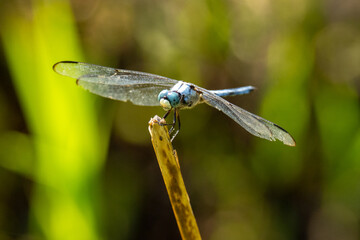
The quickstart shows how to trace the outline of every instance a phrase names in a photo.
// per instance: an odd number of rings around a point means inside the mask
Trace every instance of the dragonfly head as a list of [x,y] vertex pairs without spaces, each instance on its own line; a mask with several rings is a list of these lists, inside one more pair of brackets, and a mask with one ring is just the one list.
[[176,92],[172,91],[164,90],[160,92],[159,96],[158,94],[158,99],[160,103],[160,104],[166,112],[172,108],[176,108],[179,105],[180,101],[180,94]]

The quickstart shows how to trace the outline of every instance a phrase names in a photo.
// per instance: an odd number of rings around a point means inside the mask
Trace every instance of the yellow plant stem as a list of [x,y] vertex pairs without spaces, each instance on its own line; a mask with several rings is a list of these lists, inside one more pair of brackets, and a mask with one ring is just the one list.
[[187,193],[181,173],[179,164],[177,154],[172,145],[170,139],[166,126],[160,124],[163,120],[158,116],[156,116],[149,121],[149,129],[153,146],[166,187],[179,229],[183,240],[201,239],[197,223],[190,204],[190,200]]

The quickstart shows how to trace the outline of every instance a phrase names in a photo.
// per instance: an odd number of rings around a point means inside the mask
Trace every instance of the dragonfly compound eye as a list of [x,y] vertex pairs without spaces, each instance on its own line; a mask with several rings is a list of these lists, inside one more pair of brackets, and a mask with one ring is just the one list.
[[158,97],[158,101],[159,101],[165,97],[167,96],[169,91],[167,90],[163,90],[159,93]]
[[176,107],[179,103],[180,101],[180,97],[178,93],[176,92],[171,92],[167,94],[167,98],[169,101],[172,107]]

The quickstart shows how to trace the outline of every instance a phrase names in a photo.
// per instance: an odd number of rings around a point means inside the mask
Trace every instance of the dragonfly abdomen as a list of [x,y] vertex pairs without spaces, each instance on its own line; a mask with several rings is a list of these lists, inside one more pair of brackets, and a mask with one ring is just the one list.
[[252,86],[246,86],[244,87],[234,88],[230,89],[214,90],[210,90],[210,92],[211,92],[218,96],[222,97],[235,96],[240,95],[247,94],[254,90],[256,88]]

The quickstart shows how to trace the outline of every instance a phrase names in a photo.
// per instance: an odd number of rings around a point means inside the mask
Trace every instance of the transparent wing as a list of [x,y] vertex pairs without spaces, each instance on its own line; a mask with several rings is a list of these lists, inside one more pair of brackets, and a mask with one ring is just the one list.
[[279,126],[269,121],[249,112],[248,112],[241,108],[212,93],[207,90],[202,88],[196,87],[196,89],[202,91],[202,98],[206,103],[215,108],[221,111],[227,115],[253,135],[272,141],[274,141],[277,139],[281,141],[285,144],[291,146],[295,146],[295,141],[289,133],[285,130]]
[[104,97],[124,101],[130,101],[137,105],[152,106],[158,106],[157,96],[161,90],[170,88],[179,81],[157,75],[135,71],[117,69],[79,62],[66,61],[57,63],[53,67],[54,71],[62,75],[78,79],[77,80],[77,84],[93,93]]
[[86,78],[80,78],[77,80],[77,84],[87,90],[95,94],[108,98],[123,101],[129,101],[136,105],[151,106],[159,106],[158,95],[160,91],[164,89],[164,86],[159,86],[151,84],[144,84],[122,85],[115,85],[99,83],[98,82],[86,81],[90,78],[84,77]]

